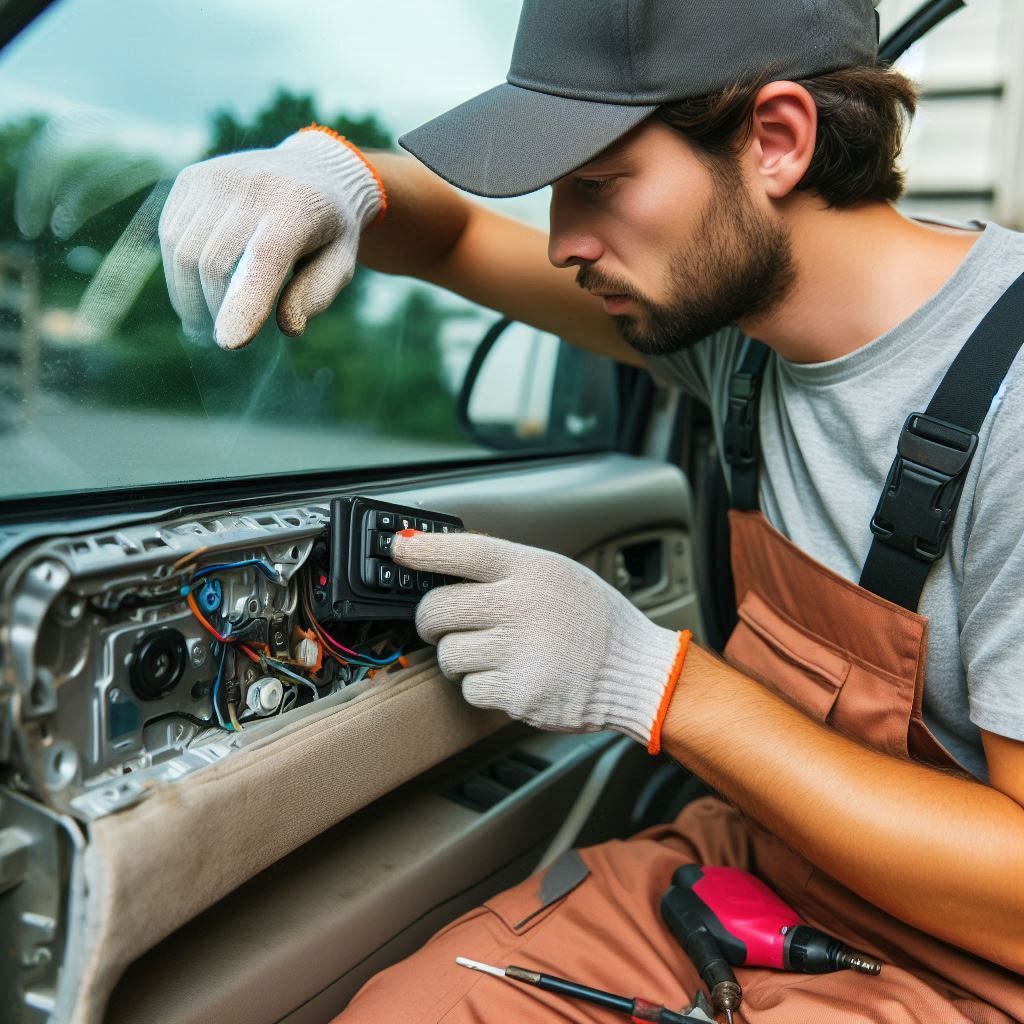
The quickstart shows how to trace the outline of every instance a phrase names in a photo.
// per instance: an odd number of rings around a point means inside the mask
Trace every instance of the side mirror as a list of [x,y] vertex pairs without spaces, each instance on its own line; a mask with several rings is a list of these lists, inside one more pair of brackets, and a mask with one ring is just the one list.
[[507,451],[541,451],[610,448],[615,446],[618,423],[618,393],[615,363],[568,344],[557,336],[504,318],[493,325],[478,345],[463,380],[457,407],[458,424],[467,437],[485,447]]

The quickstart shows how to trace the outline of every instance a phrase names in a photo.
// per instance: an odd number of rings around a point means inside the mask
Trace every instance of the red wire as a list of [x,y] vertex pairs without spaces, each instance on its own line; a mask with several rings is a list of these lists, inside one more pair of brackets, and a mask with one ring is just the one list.
[[226,637],[219,633],[205,618],[200,611],[191,590],[187,595],[186,600],[191,610],[200,623],[217,639],[222,642],[228,642]]
[[[219,633],[205,618],[200,611],[192,593],[189,592],[186,599],[189,606],[194,615],[207,631],[208,631],[218,640],[223,643],[236,643],[236,641]],[[245,654],[255,663],[260,663],[261,659],[248,647],[244,644],[238,642],[238,645]]]
[[[311,612],[307,607],[307,613],[313,621],[315,630],[321,638],[337,649],[363,661],[370,660],[381,660],[372,655],[364,655],[341,644],[328,634],[321,623],[312,616]],[[364,664],[363,667],[376,668],[383,668],[388,666],[385,664]]]

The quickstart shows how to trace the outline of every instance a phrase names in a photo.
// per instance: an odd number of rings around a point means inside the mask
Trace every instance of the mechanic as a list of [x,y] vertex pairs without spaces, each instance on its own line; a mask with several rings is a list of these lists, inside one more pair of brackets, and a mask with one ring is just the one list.
[[[315,125],[274,148],[207,160],[182,171],[160,220],[169,295],[189,331],[211,330],[225,349],[248,344],[277,303],[281,330],[297,336],[351,278],[356,259],[383,271],[417,276],[685,388],[708,403],[721,440],[733,374],[767,345],[759,411],[760,477],[733,471],[732,554],[740,621],[721,660],[681,634],[656,626],[615,590],[571,559],[478,534],[398,536],[397,562],[470,580],[425,595],[415,624],[468,701],[555,731],[617,730],[692,770],[722,795],[691,803],[674,823],[580,852],[448,926],[413,956],[370,980],[339,1019],[349,1022],[606,1020],[602,1012],[529,987],[504,984],[455,966],[456,955],[525,967],[688,1004],[700,982],[658,917],[657,904],[676,866],[691,861],[754,869],[811,923],[886,962],[879,978],[739,970],[747,1020],[998,1022],[1024,1019],[1024,649],[1019,642],[1024,558],[1022,369],[1016,359],[986,414],[946,552],[930,569],[920,598],[898,603],[857,584],[874,543],[870,524],[908,414],[924,410],[966,341],[1024,269],[1024,236],[989,223],[957,228],[907,219],[892,207],[903,187],[896,160],[916,95],[909,81],[877,59],[877,18],[870,0],[525,0],[508,80],[400,140],[418,159],[360,152]],[[552,185],[549,236],[469,201],[440,179],[476,195],[513,196]],[[883,564],[882,590],[903,571]]]

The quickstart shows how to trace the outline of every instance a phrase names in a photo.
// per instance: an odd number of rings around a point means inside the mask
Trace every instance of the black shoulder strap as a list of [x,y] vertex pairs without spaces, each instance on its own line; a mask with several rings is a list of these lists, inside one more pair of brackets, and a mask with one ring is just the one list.
[[729,404],[723,431],[725,458],[730,467],[732,508],[747,511],[759,508],[758,491],[759,445],[758,414],[762,379],[769,352],[768,346],[750,338],[739,366],[730,379],[729,388]]
[[978,435],[995,396],[1024,340],[1024,275],[1020,276],[993,306],[951,364],[925,412],[910,414],[900,435],[897,452],[870,527],[874,536],[859,585],[905,608],[916,611],[931,565],[944,554],[967,474],[978,443]]

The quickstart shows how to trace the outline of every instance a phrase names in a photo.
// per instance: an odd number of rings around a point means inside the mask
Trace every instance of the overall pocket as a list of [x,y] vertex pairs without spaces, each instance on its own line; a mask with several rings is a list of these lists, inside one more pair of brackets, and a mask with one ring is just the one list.
[[729,661],[759,679],[800,708],[809,716],[822,723],[827,721],[851,670],[851,662],[825,644],[813,634],[777,611],[754,590],[749,590],[738,608],[739,621],[723,653]]

